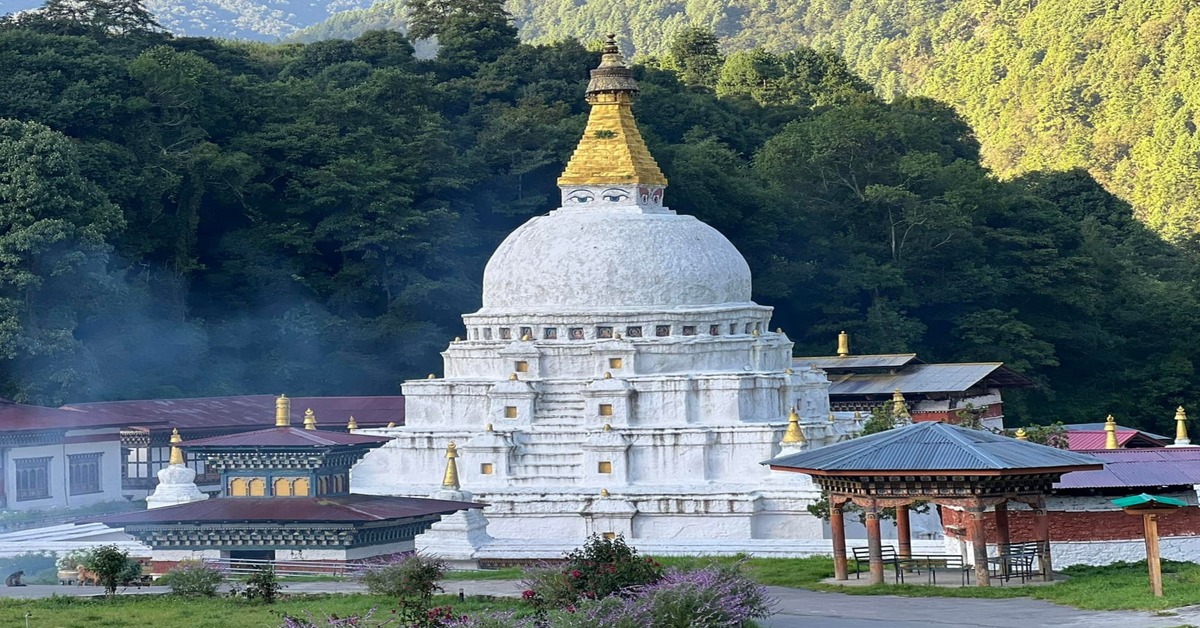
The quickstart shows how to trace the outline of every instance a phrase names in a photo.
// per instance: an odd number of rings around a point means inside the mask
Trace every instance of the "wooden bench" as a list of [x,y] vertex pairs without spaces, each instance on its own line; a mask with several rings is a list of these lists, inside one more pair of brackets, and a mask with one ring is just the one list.
[[1018,577],[1023,584],[1027,578],[1031,579],[1035,576],[1033,566],[1034,560],[1038,558],[1039,542],[1026,542],[1022,543],[1014,543],[1000,544],[998,550],[998,556],[988,558],[989,573],[991,577],[999,578],[1002,583],[1014,577]]
[[926,570],[929,583],[936,585],[936,573],[939,568],[945,571],[959,571],[962,586],[966,586],[969,574],[973,571],[974,566],[965,562],[961,555],[953,554],[915,554],[908,558],[901,558],[900,562],[903,567],[910,568],[919,573],[922,569]]
[[[894,546],[886,545],[881,547],[881,556],[883,564],[892,566],[895,576],[896,582],[902,582],[903,576],[901,572],[899,557]],[[867,564],[869,569],[870,558],[868,547],[854,547],[852,549],[855,566],[855,575],[856,579],[860,579],[861,567],[862,564]]]

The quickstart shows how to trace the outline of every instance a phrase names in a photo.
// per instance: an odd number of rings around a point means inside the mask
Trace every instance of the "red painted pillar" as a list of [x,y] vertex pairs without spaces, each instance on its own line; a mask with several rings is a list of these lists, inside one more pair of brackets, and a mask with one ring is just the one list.
[[1043,580],[1048,582],[1053,580],[1050,539],[1050,531],[1048,515],[1045,505],[1045,500],[1042,496],[1037,502],[1035,509],[1035,526],[1038,543],[1038,558]]
[[835,580],[848,580],[846,540],[844,525],[844,515],[843,510],[844,502],[834,496],[830,496],[830,502],[831,510],[830,521],[832,536]]
[[873,505],[866,509],[866,527],[868,539],[870,574],[870,584],[884,584],[884,570],[882,558],[882,549],[881,534],[878,508]]
[[982,504],[968,508],[968,515],[969,531],[972,543],[974,560],[974,568],[978,586],[985,587],[990,586],[990,577],[988,567],[987,541],[984,523],[984,514]]
[[898,534],[898,554],[903,558],[910,558],[912,554],[911,549],[910,508],[908,505],[896,506],[897,536]]

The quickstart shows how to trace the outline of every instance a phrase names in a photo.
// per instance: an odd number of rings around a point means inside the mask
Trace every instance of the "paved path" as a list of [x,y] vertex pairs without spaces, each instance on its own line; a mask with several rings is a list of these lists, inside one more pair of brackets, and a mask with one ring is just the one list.
[[[1200,625],[1200,607],[1183,608],[1174,616],[1160,617],[1144,612],[1112,611],[1108,612],[1084,611],[1028,598],[988,599],[849,595],[778,587],[768,587],[771,594],[778,599],[777,613],[762,624],[767,628],[1012,628],[1173,628],[1185,625]],[[462,580],[441,582],[446,594],[486,595],[517,597],[523,588],[519,581],[491,580]],[[100,587],[43,585],[31,585],[18,588],[0,587],[0,597],[21,598],[48,597],[52,595],[100,595]],[[363,592],[363,586],[354,582],[302,582],[286,584],[285,592],[290,594]],[[144,587],[140,589],[129,588],[124,594],[166,593],[166,587]]]

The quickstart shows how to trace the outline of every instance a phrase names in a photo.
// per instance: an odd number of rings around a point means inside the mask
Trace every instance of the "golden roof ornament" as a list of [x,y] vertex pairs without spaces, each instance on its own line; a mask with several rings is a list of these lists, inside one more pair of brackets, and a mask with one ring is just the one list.
[[355,418],[351,415],[349,418],[347,425],[347,429],[349,433],[353,433],[358,429],[358,425]]
[[603,373],[603,379],[612,379],[612,373],[607,371]]
[[837,352],[837,356],[842,357],[846,357],[850,355],[849,335],[845,331],[841,331],[838,335]]
[[492,423],[489,423],[485,424],[485,431],[488,432],[492,432],[494,431],[494,427]]
[[831,425],[832,424],[836,422],[836,418],[834,413],[830,412],[828,416],[828,421]]
[[1024,441],[1028,441],[1028,436],[1026,431],[1022,428],[1018,428],[1015,434],[1016,440]]
[[893,412],[896,417],[908,417],[910,416],[906,401],[904,396],[900,389],[894,389],[892,401],[893,403]]
[[790,367],[789,367],[785,369],[785,373],[789,375],[794,374],[794,370]]
[[460,484],[455,459],[458,457],[456,444],[452,441],[448,443],[446,452],[447,464],[442,484],[443,488],[459,490]]
[[611,432],[612,428],[611,424],[605,423],[603,426],[603,431],[606,432]]
[[394,421],[389,421],[389,422],[386,427],[391,428],[395,428],[396,426],[396,422]]
[[806,438],[799,424],[799,416],[795,408],[796,407],[792,407],[788,417],[788,425],[781,442],[787,444],[800,444],[806,442]]
[[636,184],[650,186],[667,186],[667,180],[647,148],[638,128],[631,109],[632,102],[639,89],[630,69],[626,64],[613,35],[609,34],[605,40],[601,64],[592,71],[585,99],[592,107],[583,136],[558,182],[558,186],[580,186],[614,184]]
[[511,373],[509,377],[509,381],[518,381],[518,377],[517,373],[513,372],[514,373]]
[[1185,410],[1183,406],[1178,406],[1175,417],[1176,425],[1176,437],[1174,443],[1177,446],[1187,446],[1192,444],[1187,432],[1186,422],[1187,418]]
[[436,379],[435,374],[431,373],[430,372],[427,376],[427,379],[430,380]]
[[304,417],[304,430],[317,430],[317,424],[315,415],[312,409],[308,408],[305,412]]
[[1119,447],[1118,441],[1116,433],[1117,427],[1114,417],[1110,414],[1109,414],[1106,419],[1104,427],[1106,434],[1105,445],[1105,449],[1118,449]]
[[174,428],[169,441],[171,445],[170,454],[169,465],[185,465],[185,459],[182,451],[179,446],[182,442],[181,436],[177,428]]
[[524,342],[529,342],[533,340],[532,336],[530,333],[526,333],[519,339]]
[[276,399],[276,414],[275,427],[288,427],[290,424],[290,400],[283,393]]
[[608,489],[604,488],[605,489],[601,489],[600,495],[602,498],[606,498],[610,497],[610,493],[609,493]]

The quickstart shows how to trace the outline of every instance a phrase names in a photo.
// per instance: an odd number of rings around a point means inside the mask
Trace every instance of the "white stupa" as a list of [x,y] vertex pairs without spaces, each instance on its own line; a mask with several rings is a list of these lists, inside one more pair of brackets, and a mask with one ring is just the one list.
[[[639,135],[630,106],[638,88],[611,38],[589,85],[590,118],[583,137],[560,181],[563,207],[523,224],[500,245],[484,271],[483,308],[463,317],[468,336],[443,351],[444,376],[405,382],[406,425],[372,431],[395,439],[367,455],[351,473],[354,493],[425,496],[439,489],[447,444],[457,440],[461,483],[486,507],[491,555],[514,557],[575,547],[590,533],[618,534],[647,551],[749,551],[794,545],[796,539],[822,539],[821,523],[805,510],[819,494],[802,474],[773,474],[759,463],[782,451],[828,443],[855,429],[851,422],[832,419],[824,371],[790,369],[792,344],[781,331],[770,331],[771,308],[751,301],[751,274],[745,259],[721,233],[691,216],[677,214],[662,204],[667,182]],[[788,415],[793,407],[798,413],[789,431]]]
[[146,498],[148,509],[177,505],[207,499],[208,495],[200,491],[195,483],[196,471],[186,465],[185,459],[179,445],[182,441],[178,429],[174,429],[170,438],[171,446],[169,464],[159,471],[157,475],[159,481],[153,493]]

